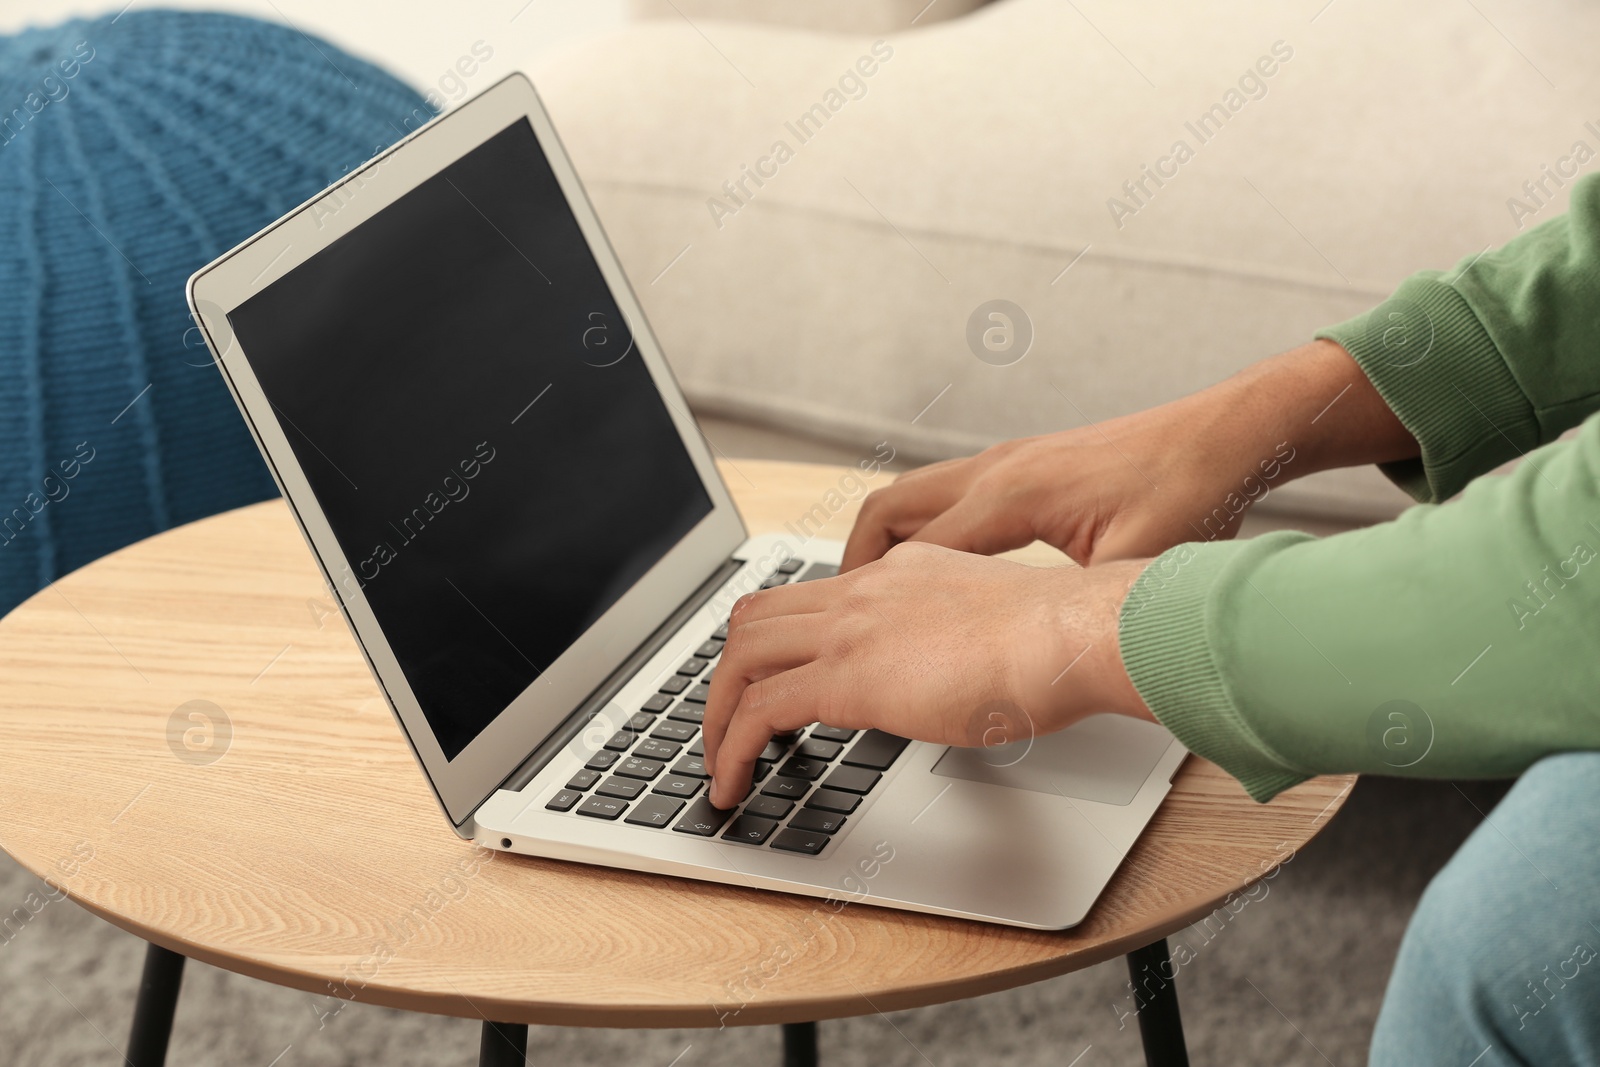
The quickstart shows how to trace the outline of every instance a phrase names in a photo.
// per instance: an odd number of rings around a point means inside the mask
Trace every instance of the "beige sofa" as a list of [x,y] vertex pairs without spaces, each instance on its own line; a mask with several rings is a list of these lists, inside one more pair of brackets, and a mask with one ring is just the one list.
[[[1218,5],[1000,0],[991,4],[905,0],[635,0],[644,19],[541,62],[533,72],[689,396],[700,410],[786,427],[861,447],[887,438],[906,456],[963,454],[996,440],[1096,421],[1181,395],[1374,304],[1411,270],[1446,266],[1519,232],[1507,203],[1581,140],[1600,148],[1598,69],[1585,52],[1600,30],[1600,9],[1571,0],[1551,0],[1537,16],[1505,4],[1236,1]],[[1370,470],[1321,475],[1276,491],[1270,503],[1314,514],[1372,518],[1392,514],[1407,500]],[[974,310],[997,297],[1018,305],[1032,326],[1032,347],[1015,363],[968,343]],[[1566,193],[1548,182],[1535,222],[1559,212]]]
[[[1448,266],[1561,211],[1566,195],[1548,176],[1581,140],[1600,150],[1600,69],[1588,51],[1600,34],[1600,7],[1578,0],[1375,3],[1370,0],[1142,0],[625,0],[607,0],[514,6],[513,17],[466,19],[453,4],[410,4],[403,19],[378,0],[170,0],[284,19],[392,68],[422,87],[474,92],[521,65],[539,84],[695,408],[825,437],[866,455],[886,438],[907,458],[968,453],[994,440],[1100,420],[1186,393],[1376,302],[1413,269]],[[1320,476],[1273,491],[1265,506],[1348,519],[1389,516],[1407,500],[1369,469]],[[996,298],[1018,304],[1032,324],[1032,346],[1019,361],[976,357],[967,335],[974,310]],[[57,0],[19,0],[0,22],[61,17]],[[475,45],[495,54],[463,88],[453,71]],[[118,11],[124,0],[87,0],[72,6]],[[787,126],[810,114],[804,144]],[[1180,164],[1171,149],[1181,138],[1193,153]],[[780,165],[772,149],[782,139],[793,151]],[[771,172],[758,186],[745,167]],[[1513,218],[1513,197],[1533,215]]]

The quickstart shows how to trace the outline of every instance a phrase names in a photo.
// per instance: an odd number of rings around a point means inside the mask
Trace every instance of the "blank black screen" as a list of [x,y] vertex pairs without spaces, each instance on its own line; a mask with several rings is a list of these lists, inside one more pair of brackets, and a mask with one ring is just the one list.
[[516,122],[235,309],[230,323],[354,572],[334,576],[343,596],[359,583],[447,758],[455,758],[490,721],[711,510],[711,503],[528,121]]

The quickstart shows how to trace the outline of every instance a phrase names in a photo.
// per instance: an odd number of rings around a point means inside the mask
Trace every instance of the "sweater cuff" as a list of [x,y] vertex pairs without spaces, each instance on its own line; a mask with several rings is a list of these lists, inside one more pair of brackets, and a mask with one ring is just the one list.
[[1231,698],[1208,639],[1208,616],[1215,610],[1211,591],[1231,580],[1228,572],[1248,563],[1253,541],[1178,545],[1153,560],[1134,583],[1119,615],[1119,643],[1124,668],[1151,712],[1190,751],[1212,761],[1239,780],[1251,797],[1262,803],[1310,776],[1289,765],[1266,745],[1247,724]]
[[1471,479],[1539,446],[1540,432],[1533,405],[1518,384],[1488,332],[1462,295],[1436,273],[1426,272],[1407,279],[1388,300],[1363,315],[1321,331],[1316,335],[1342,345],[1356,360],[1391,409],[1421,445],[1421,459],[1382,464],[1379,469],[1420,502],[1437,503],[1458,493]]

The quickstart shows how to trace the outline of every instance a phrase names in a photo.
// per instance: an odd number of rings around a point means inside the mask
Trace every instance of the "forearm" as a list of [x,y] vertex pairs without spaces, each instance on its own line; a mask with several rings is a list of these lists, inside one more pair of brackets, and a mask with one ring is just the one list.
[[1286,480],[1328,469],[1398,461],[1418,456],[1419,445],[1350,354],[1334,341],[1321,339],[1259,362],[1201,394],[1205,405],[1198,440],[1219,440],[1245,455],[1267,452],[1284,442],[1294,449],[1295,458],[1283,471]]
[[1539,450],[1514,476],[1478,482],[1455,504],[1413,509],[1396,522],[1320,540],[1278,533],[1247,542],[1178,546],[1146,568],[1121,610],[1121,654],[1129,675],[1150,710],[1192,749],[1222,764],[1262,800],[1308,775],[1350,771],[1442,777],[1510,776],[1549,752],[1600,747],[1600,660],[1593,654],[1595,619],[1600,618],[1600,422],[1592,419],[1577,440]]

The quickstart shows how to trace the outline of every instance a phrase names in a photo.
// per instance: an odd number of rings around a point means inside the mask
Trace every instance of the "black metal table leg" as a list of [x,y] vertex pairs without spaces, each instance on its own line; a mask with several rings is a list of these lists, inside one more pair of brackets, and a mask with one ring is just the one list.
[[784,1067],[817,1067],[818,1059],[817,1036],[817,1024],[813,1022],[782,1024],[784,1059]]
[[525,1067],[528,1038],[528,1026],[524,1024],[504,1024],[485,1021],[482,1027],[480,1047],[479,1067]]
[[1147,1067],[1189,1067],[1178,1003],[1174,971],[1171,965],[1167,943],[1164,938],[1128,954],[1127,958]]
[[165,1061],[182,980],[185,957],[152,943],[147,948],[126,1055],[129,1067],[163,1067]]

